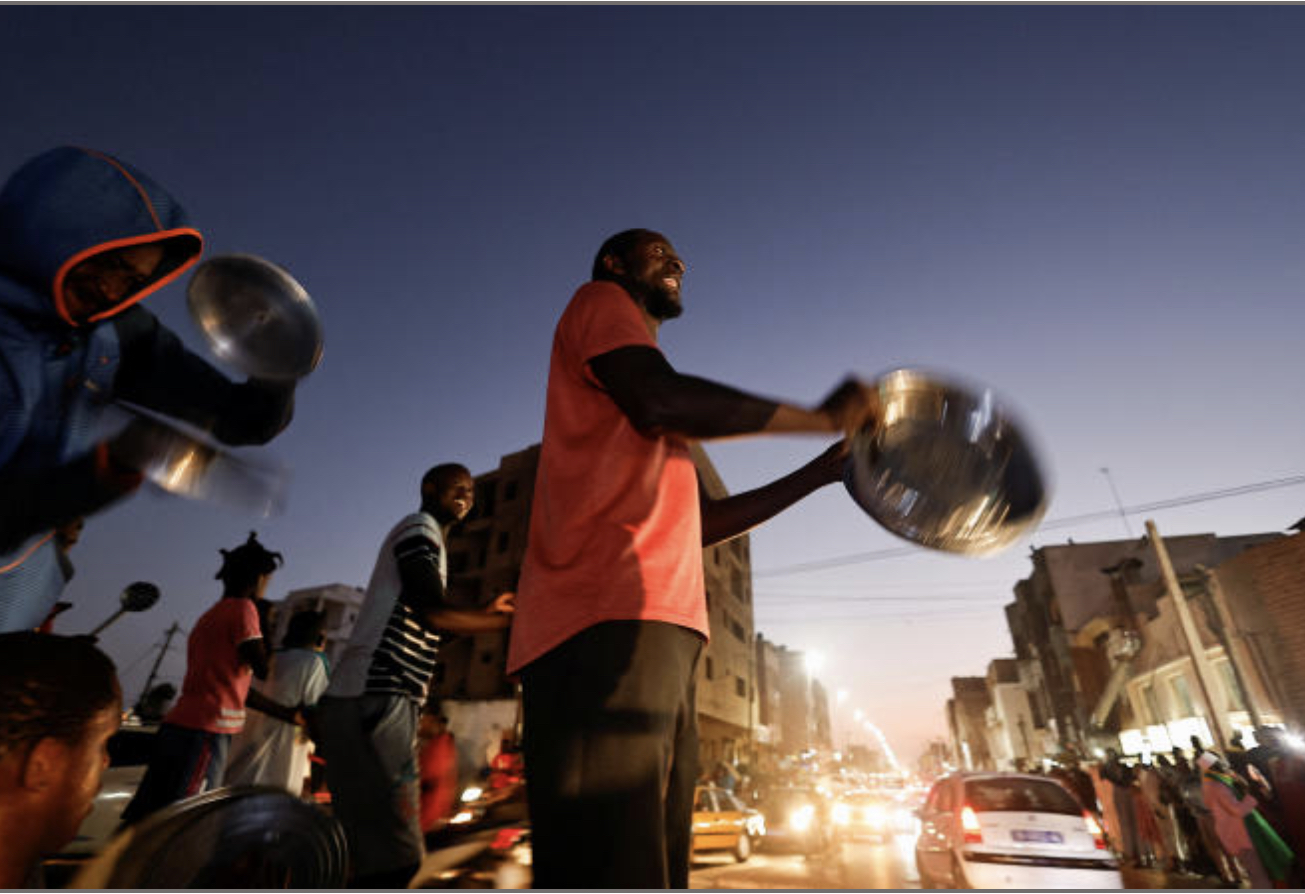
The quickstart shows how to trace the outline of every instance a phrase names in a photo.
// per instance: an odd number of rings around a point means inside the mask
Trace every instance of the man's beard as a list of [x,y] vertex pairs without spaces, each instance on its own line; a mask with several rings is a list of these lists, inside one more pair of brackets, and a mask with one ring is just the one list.
[[626,283],[628,289],[632,290],[639,299],[647,312],[655,319],[659,321],[674,319],[682,314],[683,308],[676,294],[663,286],[636,281]]

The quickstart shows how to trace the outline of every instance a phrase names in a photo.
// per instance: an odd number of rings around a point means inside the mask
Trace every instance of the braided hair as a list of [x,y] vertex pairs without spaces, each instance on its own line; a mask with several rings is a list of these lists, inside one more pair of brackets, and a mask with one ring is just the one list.
[[0,633],[0,759],[20,748],[50,737],[73,745],[81,739],[90,723],[104,708],[121,704],[121,692],[113,662],[85,637],[69,637],[25,631]]
[[257,539],[256,533],[251,531],[247,541],[240,546],[230,550],[219,549],[224,561],[214,578],[223,581],[225,589],[228,593],[235,593],[256,585],[260,577],[273,572],[284,562],[281,553],[267,550]]

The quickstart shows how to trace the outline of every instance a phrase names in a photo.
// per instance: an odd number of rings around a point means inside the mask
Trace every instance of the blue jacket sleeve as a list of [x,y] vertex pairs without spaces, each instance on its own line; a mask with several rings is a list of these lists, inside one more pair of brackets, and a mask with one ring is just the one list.
[[145,309],[136,305],[114,319],[121,347],[121,360],[114,387],[119,397],[171,416],[181,418],[213,434],[221,442],[234,445],[265,444],[287,427],[293,415],[294,384],[251,380],[240,384],[234,383],[207,362],[185,348],[178,338]]

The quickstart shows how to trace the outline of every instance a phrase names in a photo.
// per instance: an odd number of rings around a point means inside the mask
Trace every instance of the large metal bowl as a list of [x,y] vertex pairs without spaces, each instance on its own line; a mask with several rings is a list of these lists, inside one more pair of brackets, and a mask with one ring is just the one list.
[[288,491],[290,473],[288,468],[269,453],[259,450],[234,451],[215,442],[204,432],[134,404],[118,401],[114,406],[114,414],[129,421],[114,441],[119,461],[135,469],[160,489],[185,498],[206,501],[265,516],[275,515],[283,511]]
[[70,887],[85,889],[173,889],[202,888],[218,890],[252,889],[328,889],[344,887],[348,851],[343,831],[337,822],[319,809],[279,789],[260,787],[220,788],[170,805],[119,833],[100,853],[81,868]]
[[318,365],[322,352],[322,331],[318,314],[306,290],[284,268],[254,255],[235,254],[215,257],[198,266],[187,288],[187,307],[217,357],[250,377],[275,380],[294,380],[307,375]]
[[890,532],[928,548],[970,555],[988,555],[1007,548],[1035,527],[1045,512],[1049,490],[1024,428],[988,388],[966,385],[926,371],[901,368],[878,379],[883,421],[877,427],[864,430],[852,439],[844,479],[848,491],[860,507]]

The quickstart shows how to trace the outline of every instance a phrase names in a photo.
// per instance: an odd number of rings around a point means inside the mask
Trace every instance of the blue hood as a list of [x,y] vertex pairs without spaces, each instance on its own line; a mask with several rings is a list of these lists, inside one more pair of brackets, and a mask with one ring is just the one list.
[[19,168],[0,191],[0,305],[27,317],[35,316],[70,326],[82,325],[65,312],[62,290],[65,274],[79,262],[102,251],[149,243],[167,243],[168,257],[165,273],[115,306],[94,316],[93,322],[112,316],[172,281],[197,261],[202,250],[202,235],[188,225],[188,217],[173,197],[145,174],[105,154],[76,147],[62,147],[42,153]]

